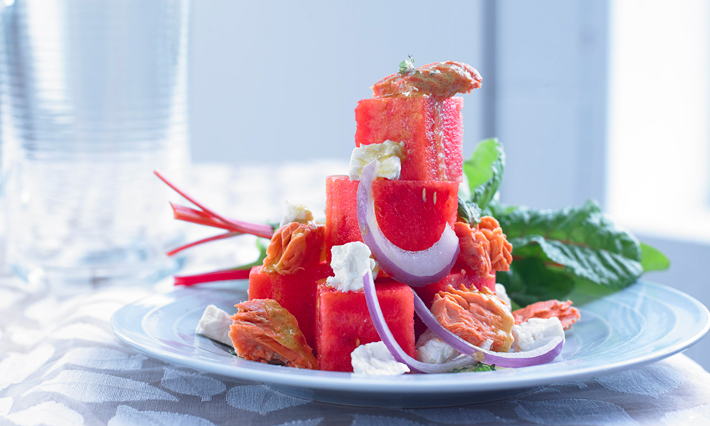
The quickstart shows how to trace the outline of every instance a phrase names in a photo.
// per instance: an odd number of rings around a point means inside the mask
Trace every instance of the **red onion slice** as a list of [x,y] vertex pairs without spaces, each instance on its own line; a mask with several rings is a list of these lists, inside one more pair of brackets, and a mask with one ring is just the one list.
[[455,262],[459,251],[459,241],[453,229],[447,223],[439,240],[426,250],[418,251],[410,251],[401,249],[388,240],[381,230],[377,223],[372,194],[372,184],[376,177],[379,161],[374,160],[363,168],[357,194],[357,210],[359,226],[364,242],[370,249],[384,271],[394,279],[412,286],[418,287],[437,282],[443,278],[449,273]]
[[386,322],[380,307],[371,271],[367,271],[363,276],[363,283],[367,306],[375,328],[381,339],[387,348],[397,361],[406,364],[412,372],[419,373],[447,373],[456,368],[468,366],[477,363],[475,359],[464,356],[460,356],[449,362],[441,364],[434,364],[424,363],[409,356],[401,347],[395,339],[390,330]]
[[473,345],[451,332],[440,324],[418,295],[414,291],[414,305],[416,313],[424,323],[436,336],[459,352],[481,362],[488,364],[494,364],[499,367],[516,368],[544,364],[553,361],[561,352],[564,342],[564,337],[556,337],[545,345],[534,350],[514,353],[492,352]]

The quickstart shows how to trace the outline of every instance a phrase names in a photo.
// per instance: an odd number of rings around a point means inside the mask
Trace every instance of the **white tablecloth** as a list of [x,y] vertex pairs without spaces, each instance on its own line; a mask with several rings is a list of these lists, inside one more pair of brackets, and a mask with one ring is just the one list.
[[[0,425],[211,425],[242,424],[265,425],[422,425],[479,424],[567,425],[620,424],[699,425],[710,424],[710,375],[686,356],[681,354],[647,366],[579,382],[550,385],[530,394],[499,402],[450,408],[415,409],[361,408],[331,405],[284,395],[260,384],[207,374],[168,364],[141,354],[117,340],[111,332],[108,322],[112,314],[123,305],[171,287],[170,279],[148,287],[116,287],[89,289],[70,295],[30,286],[14,278],[0,278]],[[222,168],[201,169],[200,177],[184,187],[209,202],[212,207],[233,217],[255,220],[281,206],[281,201],[271,201],[287,195],[293,201],[322,207],[324,186],[319,175],[337,173],[339,165],[320,163],[318,167],[300,168],[272,181],[265,198],[262,188],[238,184],[265,172],[259,169],[241,170]],[[194,249],[186,264],[189,271],[206,271],[248,259],[254,251],[240,248],[245,243],[224,242]],[[288,180],[296,172],[304,177],[300,180]]]

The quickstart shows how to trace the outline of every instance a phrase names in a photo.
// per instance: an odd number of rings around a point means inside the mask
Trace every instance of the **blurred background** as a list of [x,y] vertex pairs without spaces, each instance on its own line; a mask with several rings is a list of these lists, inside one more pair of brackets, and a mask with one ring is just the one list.
[[[366,1],[252,2],[220,0],[196,0],[192,5],[189,88],[191,158],[194,164],[229,164],[236,167],[268,162],[276,167],[313,159],[324,159],[324,175],[345,168],[355,141],[354,109],[359,99],[371,96],[370,85],[397,70],[397,64],[411,54],[419,65],[452,59],[474,65],[483,76],[483,87],[465,96],[465,157],[471,156],[477,140],[497,136],[506,147],[507,165],[501,196],[502,202],[550,209],[579,204],[593,197],[621,224],[671,257],[671,270],[648,275],[647,279],[674,286],[710,306],[710,282],[704,270],[710,255],[710,2],[693,0],[672,4],[662,1],[546,1],[542,2],[484,1],[395,2]],[[686,353],[710,369],[710,340],[706,338]]]

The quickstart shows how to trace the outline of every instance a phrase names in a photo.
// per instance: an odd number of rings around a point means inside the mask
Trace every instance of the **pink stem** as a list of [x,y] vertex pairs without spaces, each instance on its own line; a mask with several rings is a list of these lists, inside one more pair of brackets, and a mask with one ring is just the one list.
[[174,276],[174,285],[178,285],[191,286],[196,284],[219,281],[243,279],[248,279],[249,277],[250,269],[246,269],[242,270],[235,270],[221,271],[185,276]]
[[268,225],[261,225],[230,219],[230,223],[226,224],[216,219],[204,212],[183,206],[175,205],[171,203],[173,210],[175,219],[203,225],[227,230],[234,232],[246,233],[270,239],[273,234],[273,229]]
[[[247,233],[266,238],[271,238],[273,231],[271,227],[267,225],[261,225],[251,224],[244,222],[236,221],[225,218],[211,210],[183,191],[176,186],[156,170],[154,173],[160,179],[179,194],[198,207],[205,213],[227,226],[233,225],[236,229],[229,229]],[[245,230],[243,231],[236,228],[241,228]]]

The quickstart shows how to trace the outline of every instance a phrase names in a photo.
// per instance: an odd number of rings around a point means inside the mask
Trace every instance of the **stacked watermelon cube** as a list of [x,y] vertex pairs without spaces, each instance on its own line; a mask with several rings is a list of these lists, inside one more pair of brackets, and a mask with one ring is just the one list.
[[[377,222],[383,233],[393,244],[405,250],[416,251],[427,249],[439,239],[445,226],[453,225],[457,218],[458,186],[462,179],[462,114],[463,100],[459,98],[440,99],[424,96],[415,97],[395,96],[362,99],[355,110],[357,125],[356,146],[382,143],[387,140],[404,143],[400,180],[377,179],[372,186]],[[328,257],[325,262],[287,278],[255,268],[250,275],[250,298],[274,298],[294,315],[309,344],[315,350],[321,369],[333,371],[352,371],[350,355],[357,346],[380,340],[371,320],[363,291],[342,292],[326,285],[325,278],[333,274],[328,264],[332,247],[362,240],[357,217],[356,195],[359,182],[346,176],[329,176],[326,183],[326,227],[325,246]],[[415,325],[412,293],[408,286],[381,275],[375,282],[377,293],[386,321],[399,345],[411,356],[415,355]],[[429,305],[434,294],[448,284],[457,283],[480,286],[478,282],[453,270],[445,279],[417,291]]]
[[[387,141],[404,142],[404,156],[399,180],[377,179],[372,186],[376,218],[383,233],[393,244],[405,250],[416,251],[427,249],[439,239],[445,227],[453,224],[457,218],[458,186],[462,178],[462,98],[438,100],[427,97],[390,97],[364,99],[359,102],[355,111],[357,124],[356,146],[380,143]],[[321,284],[316,329],[318,353],[321,369],[340,371],[352,371],[349,355],[358,345],[380,340],[371,322],[363,291],[344,293],[325,288]],[[346,176],[330,176],[326,183],[326,237],[327,253],[334,246],[362,240],[357,219],[356,193],[359,183]],[[385,278],[378,278],[375,283],[385,318],[399,345],[413,357],[415,348],[413,297],[407,285]],[[346,312],[352,321],[345,323],[341,312]]]

